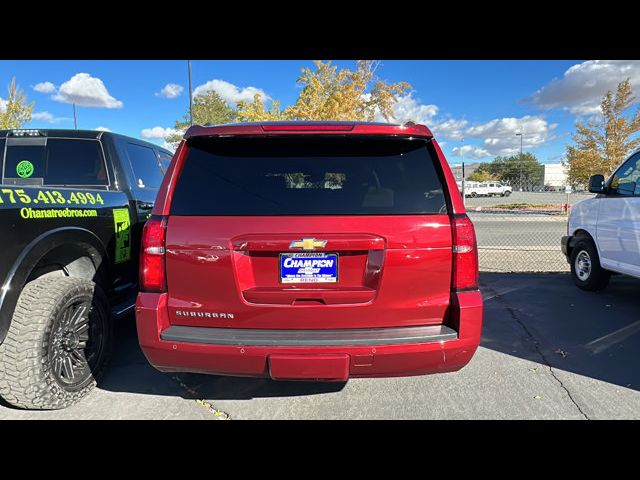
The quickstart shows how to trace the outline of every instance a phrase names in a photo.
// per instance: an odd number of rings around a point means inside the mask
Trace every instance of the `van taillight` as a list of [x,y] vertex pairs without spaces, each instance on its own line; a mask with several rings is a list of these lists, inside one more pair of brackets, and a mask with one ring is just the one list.
[[478,288],[478,256],[476,238],[473,224],[466,214],[456,215],[452,218],[453,244],[453,277],[452,282],[454,290],[469,290]]
[[152,216],[146,223],[143,230],[141,247],[140,262],[140,287],[142,291],[149,292],[164,292],[166,288],[165,261],[165,247],[166,217],[156,216]]

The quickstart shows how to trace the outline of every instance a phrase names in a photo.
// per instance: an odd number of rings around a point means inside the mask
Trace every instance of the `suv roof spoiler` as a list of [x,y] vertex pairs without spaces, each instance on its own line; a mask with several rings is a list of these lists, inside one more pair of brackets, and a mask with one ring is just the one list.
[[378,135],[399,135],[413,137],[432,138],[433,136],[429,128],[424,125],[408,122],[402,125],[386,123],[372,122],[326,121],[282,121],[278,122],[252,122],[221,125],[192,126],[184,134],[185,139],[200,136],[261,135],[282,134],[330,134],[334,133],[345,134]]

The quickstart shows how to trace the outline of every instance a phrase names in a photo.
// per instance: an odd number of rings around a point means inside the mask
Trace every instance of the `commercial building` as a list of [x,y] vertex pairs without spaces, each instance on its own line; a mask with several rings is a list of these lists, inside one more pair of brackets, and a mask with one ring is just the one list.
[[567,167],[558,162],[553,164],[544,164],[544,184],[545,188],[564,189],[567,184]]

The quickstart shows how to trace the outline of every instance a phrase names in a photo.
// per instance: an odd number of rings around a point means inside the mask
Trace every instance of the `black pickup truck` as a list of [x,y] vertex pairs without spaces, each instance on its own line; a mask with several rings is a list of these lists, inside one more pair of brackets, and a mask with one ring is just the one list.
[[138,251],[142,228],[152,209],[164,172],[173,154],[155,145],[110,132],[74,130],[0,130],[0,397],[10,404],[22,408],[45,409],[63,408],[77,402],[93,388],[107,365],[112,339],[113,320],[132,312],[138,287]]

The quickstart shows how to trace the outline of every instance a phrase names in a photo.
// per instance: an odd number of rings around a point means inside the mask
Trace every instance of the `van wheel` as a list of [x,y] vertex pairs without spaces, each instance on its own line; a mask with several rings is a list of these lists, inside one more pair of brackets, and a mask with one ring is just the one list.
[[476,192],[472,192],[470,195],[471,197],[475,198],[477,196]]
[[571,272],[574,283],[581,289],[589,291],[596,291],[604,289],[607,285],[610,279],[611,273],[601,267],[596,247],[590,239],[585,238],[577,241],[571,252]]
[[16,407],[32,409],[61,409],[76,403],[92,390],[106,368],[111,348],[113,327],[109,314],[109,304],[101,288],[90,280],[71,277],[43,277],[28,283],[21,292],[7,336],[0,347],[0,397]]

